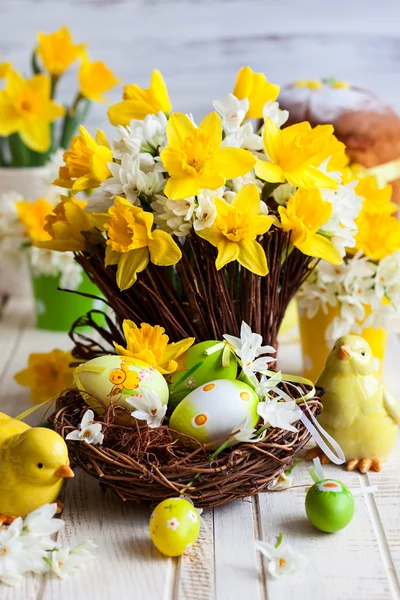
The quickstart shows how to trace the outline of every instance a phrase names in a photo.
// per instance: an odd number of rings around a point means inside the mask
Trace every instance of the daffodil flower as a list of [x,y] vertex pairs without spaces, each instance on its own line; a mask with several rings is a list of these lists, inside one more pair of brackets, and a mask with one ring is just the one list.
[[298,421],[303,413],[294,400],[288,401],[282,401],[279,397],[275,397],[258,404],[257,408],[257,412],[261,417],[266,425],[277,428],[287,430],[293,432],[297,431],[295,427],[291,424]]
[[123,330],[126,341],[126,348],[114,342],[115,349],[119,355],[126,356],[137,359],[155,368],[163,375],[173,373],[178,369],[179,363],[185,353],[193,344],[195,340],[194,338],[187,338],[173,343],[169,343],[169,338],[166,334],[164,328],[158,325],[152,326],[146,323],[142,323],[139,328],[134,322],[128,320],[123,320]]
[[161,424],[167,410],[167,405],[162,405],[162,404],[158,395],[155,391],[150,389],[151,390],[142,390],[142,397],[132,396],[131,399],[127,399],[127,403],[137,409],[131,413],[131,416],[139,420],[145,421],[150,428],[158,428]]
[[7,62],[3,62],[5,63],[0,63],[0,79],[2,79],[6,77],[7,75],[12,69],[11,63]]
[[104,434],[101,432],[102,428],[102,424],[94,422],[94,412],[91,410],[87,410],[84,415],[78,429],[71,432],[66,436],[66,440],[83,441],[89,444],[96,445],[102,445],[104,437]]
[[149,89],[144,89],[135,84],[126,85],[124,89],[123,101],[111,106],[108,112],[109,119],[113,125],[119,125],[128,126],[132,119],[143,120],[147,115],[151,114],[156,115],[161,111],[166,114],[170,113],[172,108],[165,82],[161,74],[158,70],[153,70]]
[[22,200],[16,202],[16,207],[19,219],[26,229],[26,233],[32,242],[34,243],[51,239],[50,234],[44,229],[46,222],[46,217],[52,213],[53,207],[45,198],[40,198],[34,202],[31,202]]
[[141,208],[134,206],[126,199],[116,196],[114,205],[110,207],[108,213],[109,217],[104,226],[108,236],[105,260],[106,266],[118,264],[116,278],[117,284],[121,290],[129,289],[135,282],[138,274],[144,270],[150,261],[154,264],[160,266],[169,266],[175,264],[181,259],[182,253],[178,246],[169,234],[159,229],[152,231],[154,217],[152,213],[146,212]]
[[268,274],[268,267],[264,249],[257,240],[258,236],[266,233],[274,222],[274,217],[260,215],[260,197],[257,185],[248,184],[242,187],[230,204],[218,198],[214,200],[217,211],[216,217],[211,227],[197,231],[197,235],[205,239],[218,249],[218,254],[215,265],[218,270],[230,262],[236,260],[244,267],[257,275],[264,276]]
[[205,117],[197,128],[187,115],[180,113],[173,113],[168,121],[167,130],[168,145],[163,149],[160,156],[163,164],[169,175],[164,194],[169,198],[178,200],[193,195],[199,194],[204,188],[215,189],[225,184],[226,180],[246,174],[254,167],[255,159],[251,153],[239,148],[221,147],[222,139],[222,122],[220,117],[214,112]]
[[[286,182],[302,188],[337,188],[337,181],[318,168],[324,160],[331,155],[330,138],[334,138],[332,125],[321,125],[313,129],[308,122],[296,124],[281,130],[277,124],[270,118],[266,118],[264,123],[263,138],[265,150],[267,157],[266,161],[258,160],[255,166],[256,175],[265,181],[272,183],[282,183]],[[344,156],[344,147],[334,145],[336,153]]]
[[5,89],[0,91],[0,136],[7,137],[14,133],[19,133],[22,141],[30,149],[43,154],[49,149],[51,142],[51,123],[65,114],[65,109],[51,100],[51,89],[50,78],[45,74],[36,75],[29,79],[25,80],[21,74],[11,70],[7,75]]
[[117,85],[119,81],[114,75],[112,71],[101,61],[91,62],[86,53],[83,56],[81,65],[78,73],[79,91],[83,97],[96,102],[104,102],[107,100],[103,95],[116,85]]
[[324,201],[319,190],[313,190],[299,189],[289,200],[286,207],[280,206],[278,209],[281,219],[282,227],[284,231],[291,232],[290,242],[300,250],[303,254],[317,258],[321,258],[338,265],[343,261],[339,251],[330,240],[318,233],[329,220],[332,213],[332,207],[331,203]]
[[70,189],[72,193],[98,187],[101,183],[111,175],[108,165],[113,159],[112,153],[105,135],[102,131],[98,130],[95,141],[93,138],[83,126],[79,126],[79,135],[73,137],[69,149],[64,152],[64,159],[65,165],[61,166],[59,170],[59,177],[53,182],[57,186]]
[[38,33],[38,45],[36,51],[46,71],[50,74],[58,77],[64,73],[78,57],[84,53],[85,48],[85,44],[73,44],[71,34],[68,28],[64,26],[57,31],[49,34],[42,33]]
[[268,560],[268,572],[272,577],[276,578],[286,574],[301,573],[306,566],[308,561],[304,555],[292,549],[290,545],[284,542],[277,547],[269,543],[256,540],[256,549],[260,551]]
[[364,253],[368,258],[378,261],[392,254],[400,249],[400,222],[396,217],[386,213],[376,214],[361,210],[356,222],[358,229],[356,237],[356,248]]
[[247,99],[250,104],[245,118],[261,118],[263,114],[263,108],[268,101],[274,102],[279,94],[280,88],[279,86],[268,82],[264,74],[255,72],[248,66],[240,69],[238,73],[233,93],[234,96],[240,100]]

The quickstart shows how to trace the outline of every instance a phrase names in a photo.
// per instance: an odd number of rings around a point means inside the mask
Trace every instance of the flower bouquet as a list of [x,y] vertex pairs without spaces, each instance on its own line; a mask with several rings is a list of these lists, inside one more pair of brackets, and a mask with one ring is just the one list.
[[300,327],[304,358],[304,375],[314,381],[322,371],[326,358],[336,339],[349,333],[359,334],[366,338],[382,367],[388,330],[400,331],[400,223],[394,215],[397,210],[397,205],[391,202],[392,190],[390,184],[380,189],[373,176],[366,176],[356,185],[355,192],[361,197],[362,205],[355,222],[357,229],[354,247],[349,249],[342,265],[334,266],[325,261],[321,261],[300,290],[298,296],[298,303],[300,315]]

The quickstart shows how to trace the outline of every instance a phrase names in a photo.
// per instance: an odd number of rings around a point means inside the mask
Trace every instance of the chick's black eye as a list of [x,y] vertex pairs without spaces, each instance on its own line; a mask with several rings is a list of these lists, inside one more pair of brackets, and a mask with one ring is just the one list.
[[364,356],[365,356],[365,351],[361,351],[361,355]]
[[39,469],[42,469],[43,467],[43,463],[38,463],[38,465],[37,465]]

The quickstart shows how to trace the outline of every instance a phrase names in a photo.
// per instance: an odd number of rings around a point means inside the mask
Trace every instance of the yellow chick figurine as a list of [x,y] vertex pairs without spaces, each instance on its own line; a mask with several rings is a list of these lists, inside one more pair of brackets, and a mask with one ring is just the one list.
[[[382,462],[389,454],[396,442],[400,417],[400,404],[385,387],[374,366],[374,359],[370,346],[366,340],[356,335],[347,335],[338,339],[327,359],[325,368],[315,384],[325,389],[325,393],[322,398],[323,410],[318,420],[322,426],[337,442],[341,447],[347,460],[347,470],[351,471],[357,468],[364,473],[370,470],[378,471],[382,470]],[[308,453],[307,458],[313,458],[320,453],[316,448]]]
[[69,465],[67,446],[61,436],[54,431],[46,428],[37,427],[33,428],[0,412],[0,522],[10,522],[14,517],[24,516],[46,503],[50,503],[56,500],[61,490],[64,478],[69,478],[74,476],[73,472]]

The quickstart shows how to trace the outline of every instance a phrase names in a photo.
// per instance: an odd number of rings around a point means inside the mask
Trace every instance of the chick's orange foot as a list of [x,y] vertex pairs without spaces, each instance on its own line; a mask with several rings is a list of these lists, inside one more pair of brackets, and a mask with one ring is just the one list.
[[18,517],[14,516],[9,516],[1,514],[0,515],[0,527],[3,525],[9,525]]
[[318,446],[315,447],[310,449],[306,454],[306,460],[313,460],[318,457],[319,459],[320,457],[321,464],[327,464],[331,461],[330,460]]
[[357,469],[362,473],[366,473],[371,470],[378,472],[382,470],[382,459],[378,458],[372,459],[364,458],[359,459],[350,459],[347,463],[345,468],[349,471],[353,471]]

